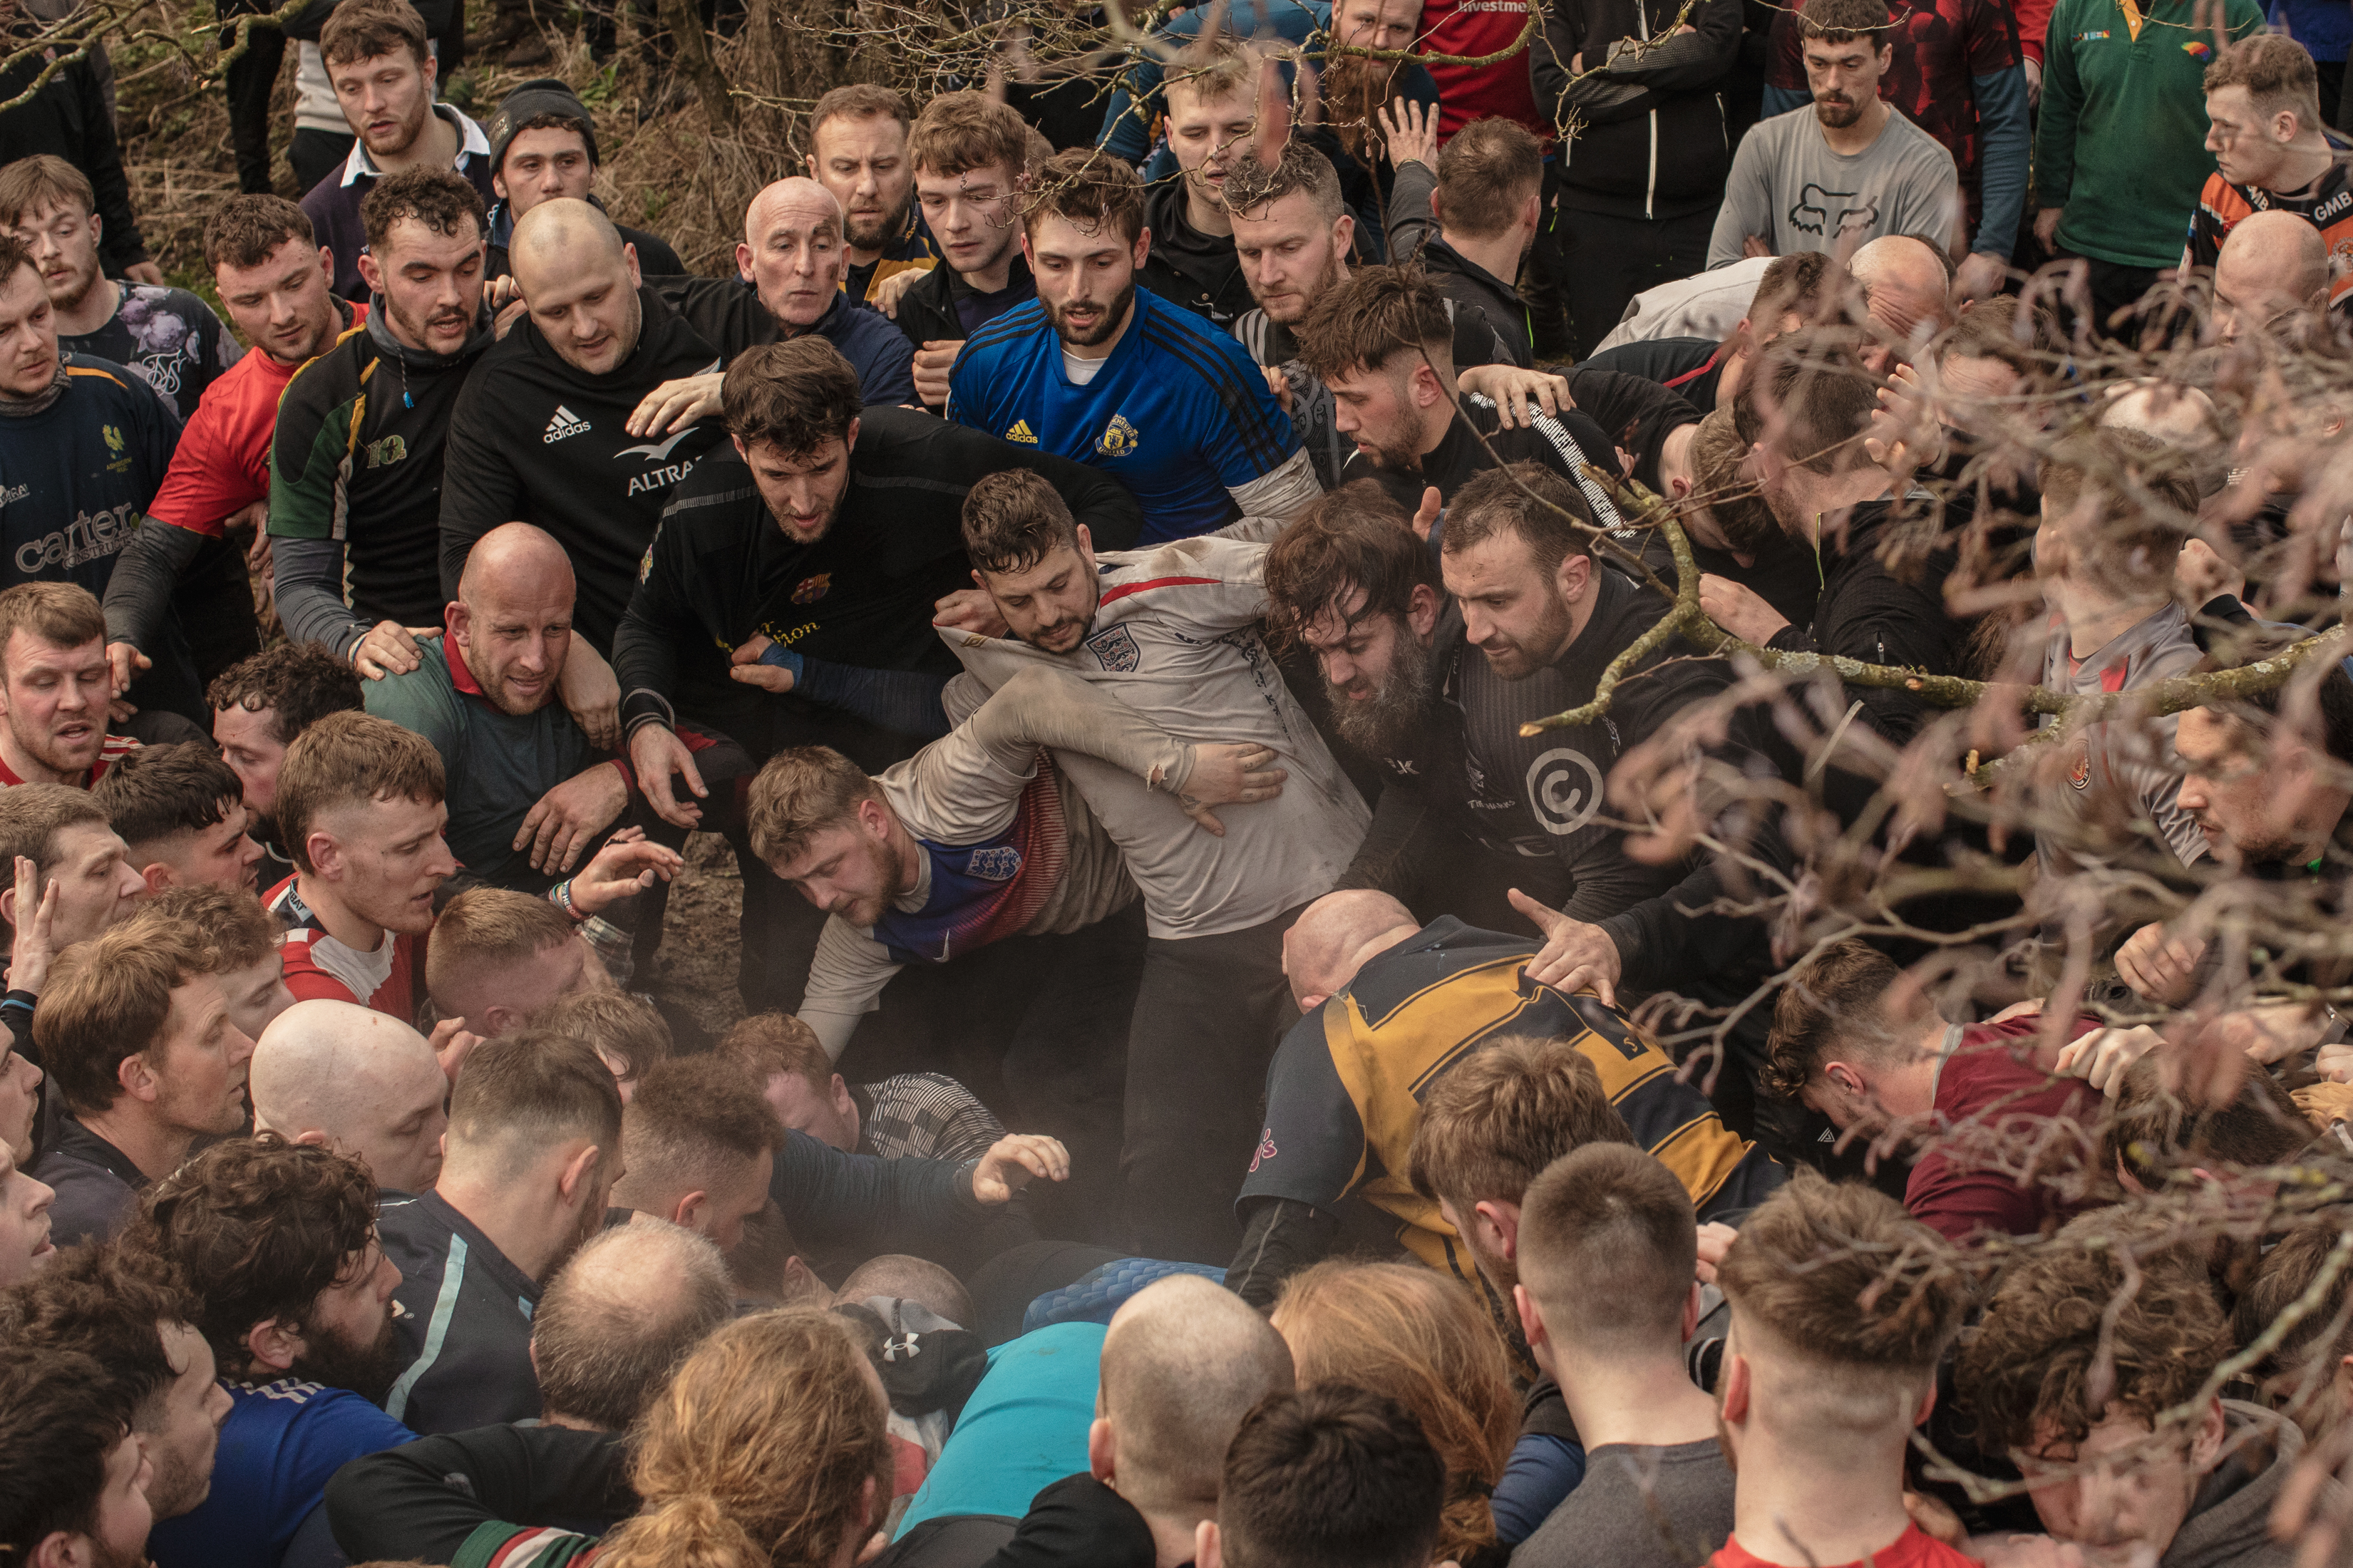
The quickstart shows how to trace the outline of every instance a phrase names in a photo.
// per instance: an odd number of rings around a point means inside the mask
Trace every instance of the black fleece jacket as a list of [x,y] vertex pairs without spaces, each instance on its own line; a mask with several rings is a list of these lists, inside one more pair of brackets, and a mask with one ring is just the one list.
[[741,737],[758,729],[747,713],[779,700],[730,679],[728,652],[758,632],[800,654],[868,668],[954,674],[959,667],[930,623],[935,599],[970,584],[961,530],[962,503],[972,484],[987,473],[1023,467],[1046,476],[1103,550],[1125,547],[1142,529],[1141,511],[1123,484],[1104,472],[910,410],[870,405],[861,416],[846,492],[825,536],[807,546],[786,539],[732,447],[719,449],[681,485],[647,556],[613,648],[625,724],[671,721],[670,708]]
[[[1813,652],[1944,675],[1955,674],[1967,629],[1947,613],[1941,591],[1950,565],[1949,557],[1932,557],[1911,579],[1898,575],[1882,558],[1894,502],[1883,500],[1860,504],[1849,513],[1843,542],[1833,535],[1823,540],[1820,552],[1821,587],[1810,623],[1788,625],[1768,641],[1771,647],[1785,652]],[[1863,703],[1862,720],[1899,747],[1909,741],[1934,710],[1924,699],[1901,689],[1850,687],[1849,697]]]
[[[1543,111],[1560,121],[1574,115],[1580,132],[1561,142],[1559,202],[1564,207],[1629,218],[1661,220],[1713,212],[1722,202],[1731,153],[1718,89],[1736,60],[1742,30],[1741,0],[1548,0],[1545,26],[1531,42],[1529,55],[1534,97]],[[1582,72],[1572,77],[1568,64],[1581,55]]]
[[457,402],[444,468],[440,527],[441,596],[453,600],[470,548],[486,533],[510,521],[532,521],[564,544],[578,580],[574,629],[607,653],[636,583],[638,568],[673,487],[724,434],[716,419],[706,419],[676,435],[635,437],[624,426],[628,415],[658,384],[720,369],[718,353],[649,288],[638,289],[642,325],[635,346],[613,371],[593,376],[568,364],[527,318],[478,362]]
[[1148,193],[1145,218],[1151,237],[1148,258],[1136,281],[1164,299],[1224,327],[1254,307],[1231,236],[1208,236],[1194,228],[1186,216],[1186,183],[1180,176],[1165,182]]

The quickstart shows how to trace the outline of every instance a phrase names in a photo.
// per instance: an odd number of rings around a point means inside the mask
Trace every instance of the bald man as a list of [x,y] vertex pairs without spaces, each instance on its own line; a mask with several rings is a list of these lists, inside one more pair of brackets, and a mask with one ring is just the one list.
[[1874,374],[1884,374],[1895,363],[1908,363],[1912,354],[1923,351],[1928,340],[1951,324],[1951,267],[1931,244],[1908,235],[1883,236],[1859,247],[1850,260],[1850,271],[1861,292],[1876,341],[1866,348],[1865,362]]
[[840,289],[849,259],[841,208],[834,195],[812,178],[794,177],[774,182],[756,195],[746,211],[744,240],[736,247],[737,279],[670,279],[659,285],[664,295],[730,362],[749,348],[812,332],[834,344],[857,374],[865,404],[917,404],[913,376],[913,346],[885,316]]
[[2212,322],[2218,340],[2225,345],[2260,335],[2285,336],[2299,323],[2316,321],[2327,301],[2331,278],[2327,247],[2320,230],[2300,214],[2265,210],[2241,219],[2222,242],[2213,273]]
[[[1755,1205],[1783,1178],[1763,1152],[1726,1130],[1697,1084],[1679,1081],[1674,1063],[1620,1014],[1588,992],[1568,994],[1528,977],[1537,943],[1528,938],[1474,929],[1450,916],[1423,925],[1394,897],[1363,889],[1330,893],[1303,910],[1284,938],[1284,973],[1304,1016],[1285,1037],[1267,1075],[1267,1124],[1236,1204],[1246,1231],[1226,1282],[1254,1306],[1270,1305],[1282,1279],[1329,1249],[1337,1229],[1336,1205],[1353,1192],[1398,1221],[1398,1240],[1424,1261],[1479,1289],[1476,1269],[1433,1195],[1415,1190],[1406,1173],[1430,1085],[1502,1035],[1568,1039],[1593,1064],[1612,1103],[1635,1137],[1683,1182],[1703,1218]],[[1522,909],[1564,919],[1528,902]]]
[[365,1163],[380,1188],[396,1193],[419,1194],[431,1188],[440,1171],[448,1080],[427,1039],[400,1020],[355,1004],[328,999],[299,1002],[273,1020],[258,1039],[248,1069],[248,1091],[258,1130],[276,1131],[294,1142],[334,1148]]
[[1102,1350],[1096,1414],[1087,1443],[1091,1479],[1115,1493],[1143,1516],[1155,1542],[1156,1568],[1175,1568],[1194,1561],[1197,1526],[1214,1516],[1224,1455],[1244,1416],[1263,1397],[1294,1388],[1294,1368],[1287,1344],[1264,1318],[1232,1292],[1199,1276],[1176,1275],[1154,1282],[1121,1306],[1113,1317]]
[[558,681],[573,642],[575,577],[565,551],[544,530],[515,521],[484,534],[466,563],[457,595],[446,607],[447,636],[420,642],[417,668],[365,686],[366,710],[427,738],[442,756],[449,813],[446,837],[459,863],[488,882],[538,894],[586,859],[606,830],[618,823],[632,801],[630,775],[610,752],[597,748],[559,699]]
[[[511,284],[526,310],[480,360],[456,405],[445,468],[439,517],[441,597],[458,599],[469,554],[490,531],[516,520],[535,524],[562,547],[575,574],[576,630],[588,649],[607,655],[647,546],[674,486],[723,434],[706,404],[686,388],[723,366],[719,353],[641,281],[638,258],[607,217],[586,201],[559,198],[541,203],[516,223],[510,247]],[[592,689],[614,702],[610,670],[585,658],[566,670],[567,703],[576,710],[603,711],[585,695]],[[649,405],[666,411],[658,424],[643,410]]]

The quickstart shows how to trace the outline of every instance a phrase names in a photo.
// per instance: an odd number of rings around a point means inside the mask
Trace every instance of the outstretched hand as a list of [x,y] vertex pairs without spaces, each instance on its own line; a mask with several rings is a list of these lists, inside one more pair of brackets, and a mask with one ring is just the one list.
[[1421,104],[1400,96],[1394,100],[1394,110],[1386,107],[1376,111],[1385,147],[1394,168],[1409,162],[1420,162],[1434,171],[1437,166],[1439,117],[1435,110],[1425,110]]
[[1567,994],[1591,988],[1606,1005],[1615,1006],[1615,985],[1622,971],[1622,961],[1614,942],[1600,927],[1578,921],[1532,899],[1515,888],[1506,891],[1510,903],[1545,935],[1545,944],[1524,968],[1528,979]]
[[1193,766],[1178,799],[1181,808],[1198,825],[1219,837],[1226,833],[1222,823],[1210,808],[1220,805],[1257,803],[1280,796],[1288,770],[1271,766],[1278,754],[1271,749],[1252,743],[1198,743],[1193,746]]
[[1044,1135],[1009,1134],[992,1146],[973,1166],[972,1189],[975,1199],[984,1205],[1001,1205],[1034,1178],[1059,1182],[1068,1179],[1070,1165],[1068,1152],[1057,1140]]
[[651,888],[657,880],[668,881],[682,865],[682,857],[675,850],[646,839],[642,828],[629,827],[613,835],[588,864],[571,879],[572,907],[585,914],[598,914],[613,904]]

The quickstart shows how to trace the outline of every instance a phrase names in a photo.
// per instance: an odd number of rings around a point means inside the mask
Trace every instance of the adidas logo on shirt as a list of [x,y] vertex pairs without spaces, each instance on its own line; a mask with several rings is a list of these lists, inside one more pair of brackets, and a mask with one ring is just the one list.
[[559,405],[543,435],[543,444],[553,444],[568,437],[586,432],[591,428],[590,423],[575,415],[565,406]]
[[1018,421],[1004,433],[1004,438],[1010,442],[1022,444],[1038,445],[1038,439],[1025,419]]

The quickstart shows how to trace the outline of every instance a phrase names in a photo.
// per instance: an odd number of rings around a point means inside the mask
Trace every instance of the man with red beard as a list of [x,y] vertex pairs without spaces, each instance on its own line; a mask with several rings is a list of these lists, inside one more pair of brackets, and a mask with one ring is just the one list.
[[124,1238],[125,1247],[157,1255],[205,1287],[195,1326],[209,1342],[232,1406],[221,1430],[211,1492],[194,1510],[157,1525],[149,1550],[165,1562],[206,1568],[269,1568],[296,1555],[299,1541],[324,1539],[323,1488],[343,1462],[412,1440],[415,1435],[379,1408],[399,1363],[399,1345],[389,1304],[400,1277],[375,1237],[375,1186],[365,1167],[351,1156],[265,1134],[217,1143],[148,1192]]

